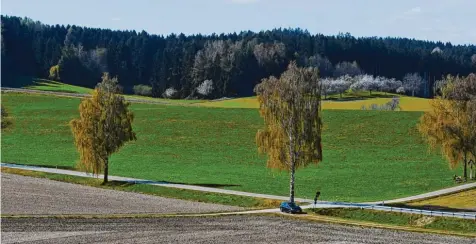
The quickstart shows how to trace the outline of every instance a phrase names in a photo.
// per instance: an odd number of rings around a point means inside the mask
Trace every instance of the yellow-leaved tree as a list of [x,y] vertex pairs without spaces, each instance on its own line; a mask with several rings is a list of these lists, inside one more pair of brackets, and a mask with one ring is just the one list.
[[294,202],[295,190],[295,171],[297,168],[304,167],[312,163],[319,163],[322,159],[322,154],[321,133],[322,129],[321,110],[321,92],[320,81],[318,77],[318,70],[315,68],[298,68],[295,62],[291,62],[287,69],[278,79],[272,76],[262,80],[263,81],[254,88],[260,105],[260,114],[264,121],[265,127],[256,133],[256,142],[260,153],[267,153],[268,157],[267,168],[276,168],[282,170],[286,170],[290,172],[290,202]]
[[120,91],[117,78],[110,78],[108,73],[103,73],[102,82],[98,84],[93,92],[92,97],[84,99],[79,106],[80,118],[74,119],[70,122],[75,141],[75,144],[80,154],[80,167],[97,175],[102,172],[104,173],[104,183],[108,182],[109,157],[116,152],[127,142],[137,138],[132,128],[133,114],[128,108],[129,104],[120,93]]
[[[471,74],[466,77],[459,77],[447,76],[446,83],[441,90],[441,95],[430,101],[432,110],[424,114],[421,118],[418,127],[419,131],[428,142],[431,149],[440,148],[442,153],[448,161],[451,168],[455,168],[461,161],[463,164],[463,177],[467,181],[467,171],[468,165],[473,165],[476,159],[476,74]],[[474,178],[472,172],[470,178]]]
[[49,71],[49,78],[53,80],[57,80],[56,81],[60,80],[59,71],[59,66],[57,65],[55,65],[51,67]]

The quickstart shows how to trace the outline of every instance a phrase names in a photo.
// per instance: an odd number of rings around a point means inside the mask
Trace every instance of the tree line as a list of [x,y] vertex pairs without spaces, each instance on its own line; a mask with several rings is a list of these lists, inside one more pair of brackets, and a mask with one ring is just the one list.
[[167,36],[153,35],[146,32],[126,31],[82,27],[73,25],[46,25],[32,19],[1,15],[2,27],[1,31],[2,79],[3,86],[20,86],[17,78],[25,76],[56,79],[66,83],[93,88],[100,81],[103,71],[118,77],[125,93],[132,93],[135,85],[151,86],[150,91],[143,86],[138,88],[142,92],[156,97],[185,98],[189,97],[206,98],[250,96],[256,84],[263,78],[282,74],[290,62],[295,60],[299,67],[318,67],[320,77],[338,78],[347,75],[353,77],[366,74],[376,77],[384,77],[388,79],[403,80],[406,74],[418,74],[424,82],[423,88],[416,91],[413,95],[427,97],[433,96],[433,84],[442,77],[448,75],[466,75],[476,71],[476,46],[416,40],[404,38],[380,38],[374,37],[356,38],[347,33],[334,36],[314,35],[302,29],[276,29],[258,32],[245,31],[227,34],[197,35],[171,34]]

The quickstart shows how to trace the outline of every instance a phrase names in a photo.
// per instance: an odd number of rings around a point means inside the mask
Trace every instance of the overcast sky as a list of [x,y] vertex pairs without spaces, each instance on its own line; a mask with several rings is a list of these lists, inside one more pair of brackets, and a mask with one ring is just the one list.
[[129,30],[146,31],[152,34],[184,33],[189,34],[200,33],[205,34],[238,32],[244,30],[258,31],[282,27],[299,27],[307,30],[313,34],[320,33],[331,35],[348,32],[355,36],[381,36],[406,37],[418,39],[448,42],[456,44],[476,44],[476,0],[400,0],[396,1],[384,0],[278,0],[74,0],[1,0],[1,14],[6,15],[29,17],[47,24],[73,24],[82,26]]

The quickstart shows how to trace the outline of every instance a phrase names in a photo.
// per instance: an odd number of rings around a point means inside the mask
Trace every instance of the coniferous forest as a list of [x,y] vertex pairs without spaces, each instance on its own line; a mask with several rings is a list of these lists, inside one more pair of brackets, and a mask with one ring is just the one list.
[[211,92],[205,93],[207,98],[251,96],[255,85],[262,79],[271,75],[278,76],[285,70],[290,61],[296,60],[298,65],[319,67],[320,77],[336,77],[344,75],[366,74],[390,78],[401,79],[408,73],[417,73],[425,80],[427,89],[420,89],[418,96],[432,96],[433,83],[447,75],[467,75],[472,72],[476,72],[476,45],[453,45],[449,43],[416,40],[404,38],[386,38],[374,37],[356,38],[347,33],[335,36],[315,35],[301,29],[276,29],[258,32],[244,31],[238,33],[202,35],[171,34],[167,36],[154,35],[146,32],[120,31],[65,25],[46,25],[28,18],[1,16],[1,69],[2,87],[19,87],[19,77],[32,77],[53,79],[70,84],[88,87],[93,87],[100,81],[103,72],[109,72],[111,76],[117,76],[125,93],[132,93],[134,86],[142,84],[152,86],[152,96],[161,97],[169,91],[174,90],[167,96],[175,98],[201,97],[199,87],[209,83]]

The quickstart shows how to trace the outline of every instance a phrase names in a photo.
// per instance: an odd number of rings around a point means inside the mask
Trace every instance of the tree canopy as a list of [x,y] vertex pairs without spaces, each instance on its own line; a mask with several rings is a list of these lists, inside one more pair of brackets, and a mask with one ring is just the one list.
[[98,84],[91,97],[83,100],[79,106],[80,118],[71,120],[71,127],[74,137],[76,146],[80,155],[80,167],[97,175],[104,171],[104,182],[108,182],[108,174],[109,158],[111,154],[116,152],[127,142],[136,139],[136,135],[132,128],[133,116],[132,112],[128,109],[129,103],[127,103],[122,95],[118,94],[120,91],[117,78],[110,78],[108,73],[104,73],[102,82]]

